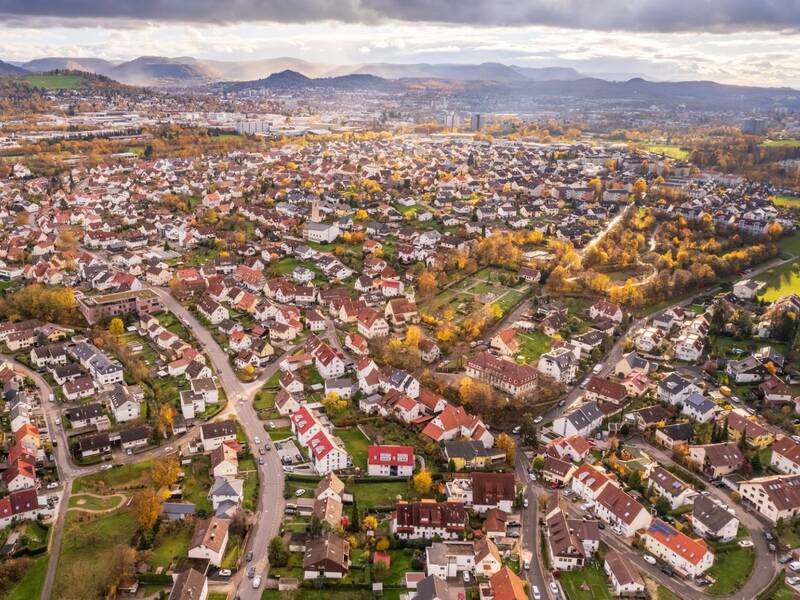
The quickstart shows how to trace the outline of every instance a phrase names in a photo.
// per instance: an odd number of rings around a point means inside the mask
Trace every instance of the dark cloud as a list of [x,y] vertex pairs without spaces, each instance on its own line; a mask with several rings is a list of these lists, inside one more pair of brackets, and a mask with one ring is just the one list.
[[674,32],[703,30],[723,32],[752,29],[782,30],[800,27],[800,0],[226,0],[0,0],[0,20],[6,23],[47,26],[55,21],[63,25],[96,20],[121,22],[152,21],[207,23],[211,24],[262,21],[300,23],[324,20],[370,23],[391,19],[414,22],[512,26],[537,25],[605,30]]

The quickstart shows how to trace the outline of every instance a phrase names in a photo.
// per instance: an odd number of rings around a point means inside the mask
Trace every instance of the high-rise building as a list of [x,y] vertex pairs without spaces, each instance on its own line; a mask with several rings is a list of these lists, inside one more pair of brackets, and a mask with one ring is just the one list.
[[476,113],[471,116],[470,126],[472,131],[480,131],[484,124],[484,120],[482,114]]

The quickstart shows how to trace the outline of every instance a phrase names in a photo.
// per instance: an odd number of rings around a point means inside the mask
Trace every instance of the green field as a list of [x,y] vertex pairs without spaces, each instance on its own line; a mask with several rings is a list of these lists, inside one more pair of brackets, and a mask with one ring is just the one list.
[[777,196],[773,196],[772,199],[773,204],[780,206],[791,208],[800,208],[800,196],[795,196],[779,195]]
[[[609,591],[608,582],[606,575],[599,567],[593,566],[574,571],[562,572],[559,579],[566,595],[571,600],[611,600],[612,597]],[[584,585],[588,589],[582,589]]]
[[756,280],[766,282],[767,286],[761,296],[768,301],[773,301],[792,293],[800,293],[800,261],[793,261],[768,270],[755,277]]
[[781,139],[779,140],[767,140],[761,144],[766,147],[782,147],[795,148],[800,147],[800,139]]
[[85,77],[75,74],[62,74],[33,74],[24,76],[22,79],[34,87],[50,90],[70,89],[74,89],[85,86],[87,81]]
[[706,589],[709,594],[725,596],[730,594],[741,587],[747,579],[752,571],[755,559],[755,554],[752,548],[738,548],[731,550],[717,553],[713,566],[707,573],[717,581]]
[[668,156],[669,157],[679,160],[687,160],[689,157],[689,152],[676,145],[658,144],[654,144],[644,147],[647,151]]
[[63,540],[54,587],[53,598],[96,598],[103,597],[112,576],[112,567],[118,547],[131,544],[136,528],[135,519],[130,511],[124,510],[107,515],[91,516],[84,513],[68,512],[65,519]]
[[2,596],[2,600],[27,600],[40,597],[47,571],[48,559],[48,555],[42,555],[33,560],[23,576],[11,589]]
[[552,343],[552,339],[545,334],[539,331],[535,331],[531,333],[518,333],[517,338],[520,344],[520,350],[516,358],[522,357],[522,362],[529,363],[538,359],[544,353],[550,350]]
[[367,465],[369,440],[356,428],[349,428],[347,429],[335,429],[333,434],[342,439],[348,452],[352,458],[354,466],[358,467],[365,473],[367,469]]
[[117,506],[120,502],[122,498],[116,495],[100,497],[82,494],[71,495],[69,502],[69,508],[80,508],[90,510],[108,510]]
[[791,235],[781,238],[778,242],[778,246],[782,254],[793,256],[800,256],[800,232],[797,232]]
[[149,471],[153,464],[151,459],[137,463],[127,464],[76,479],[73,485],[73,493],[77,495],[85,491],[96,493],[102,495],[118,491],[138,488],[144,486],[149,475]]
[[185,556],[187,554],[193,533],[193,526],[188,523],[180,523],[175,526],[162,525],[156,537],[149,561],[151,565],[154,569],[161,567],[167,569],[175,558]]

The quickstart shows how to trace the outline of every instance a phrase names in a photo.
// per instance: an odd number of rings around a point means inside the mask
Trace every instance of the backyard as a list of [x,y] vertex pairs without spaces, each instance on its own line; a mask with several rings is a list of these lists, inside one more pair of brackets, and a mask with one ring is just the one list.
[[353,459],[354,466],[360,468],[362,472],[366,473],[367,469],[368,449],[370,442],[361,432],[357,427],[343,429],[335,429],[334,434],[344,442],[347,451]]
[[532,362],[538,359],[541,355],[550,350],[552,343],[552,339],[541,331],[535,331],[531,333],[518,333],[517,338],[520,345],[517,360],[521,362],[528,363]]
[[2,600],[28,600],[32,598],[39,598],[44,585],[49,557],[45,554],[33,559],[23,576],[11,589],[2,596]]
[[714,563],[707,573],[717,581],[707,588],[708,594],[727,596],[741,587],[747,579],[752,571],[755,559],[755,554],[752,548],[742,548],[737,546],[732,549],[717,551]]
[[[561,572],[559,580],[567,597],[571,600],[599,600],[612,599],[608,586],[608,580],[606,575],[599,566],[589,566],[580,570]],[[582,589],[586,583],[587,589]]]
[[770,302],[793,293],[800,293],[800,261],[793,261],[788,263],[769,269],[755,277],[755,280],[765,282],[767,285],[761,297]]

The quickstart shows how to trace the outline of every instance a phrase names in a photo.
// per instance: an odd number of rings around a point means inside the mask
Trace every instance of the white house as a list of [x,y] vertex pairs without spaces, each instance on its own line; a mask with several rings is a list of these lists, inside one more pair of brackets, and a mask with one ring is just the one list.
[[693,539],[675,529],[660,519],[655,519],[648,528],[643,538],[645,549],[657,558],[659,558],[671,566],[680,573],[694,578],[705,572],[713,565],[714,556],[702,539]]

